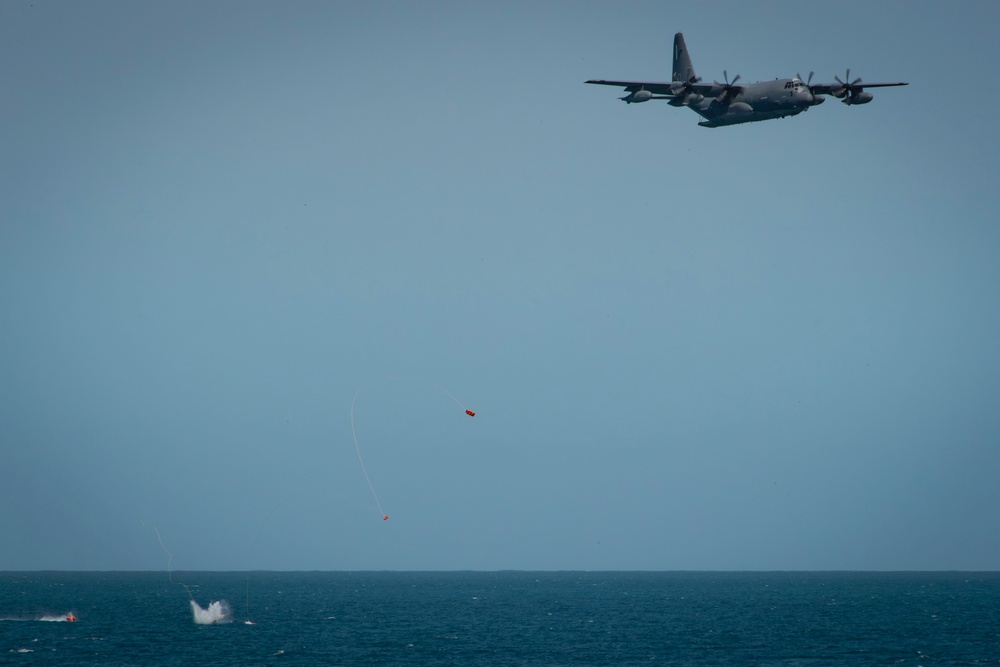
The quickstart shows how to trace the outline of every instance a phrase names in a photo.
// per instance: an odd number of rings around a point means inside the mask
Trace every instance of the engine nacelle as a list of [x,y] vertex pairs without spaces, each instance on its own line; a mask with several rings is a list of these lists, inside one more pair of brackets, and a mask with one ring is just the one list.
[[698,93],[690,92],[685,94],[681,94],[668,100],[668,105],[675,107],[681,107],[698,104],[704,100],[704,96]]
[[865,104],[872,101],[873,97],[872,93],[862,92],[858,92],[843,99],[843,103],[848,105]]
[[652,93],[644,89],[641,89],[621,98],[620,99],[629,103],[639,103],[649,101],[652,97]]

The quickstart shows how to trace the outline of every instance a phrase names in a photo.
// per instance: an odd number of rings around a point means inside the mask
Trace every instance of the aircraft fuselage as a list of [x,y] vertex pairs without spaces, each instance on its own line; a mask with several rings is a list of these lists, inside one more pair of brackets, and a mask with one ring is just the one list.
[[[739,85],[740,89],[730,100],[706,97],[696,103],[684,104],[682,99],[679,104],[671,100],[674,106],[688,106],[706,119],[698,124],[704,127],[715,127],[767,120],[797,115],[811,107],[824,101],[823,97],[813,95],[806,84],[797,78],[793,78]],[[724,86],[719,86],[719,97],[724,95]]]

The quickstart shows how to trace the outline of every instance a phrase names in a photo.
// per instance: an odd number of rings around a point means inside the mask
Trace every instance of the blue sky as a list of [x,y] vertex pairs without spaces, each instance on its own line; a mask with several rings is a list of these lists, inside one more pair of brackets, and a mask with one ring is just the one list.
[[[992,114],[1000,95],[987,81],[1000,52],[992,30],[1000,19],[997,3],[847,2],[452,3],[34,2],[0,4],[0,115],[0,475],[0,569],[164,569],[167,560],[150,526],[157,526],[177,569],[992,569],[1000,568],[1000,410],[997,134]],[[667,80],[674,32],[684,31],[697,73],[708,80],[739,73],[746,82],[815,71],[818,82],[851,70],[868,81],[909,81],[860,108],[827,103],[793,119],[717,129],[698,128],[696,114],[657,103],[625,106],[614,88],[582,85],[589,78]],[[382,522],[354,450],[350,407],[354,395],[358,444],[389,521]],[[435,384],[478,413],[470,420]]]

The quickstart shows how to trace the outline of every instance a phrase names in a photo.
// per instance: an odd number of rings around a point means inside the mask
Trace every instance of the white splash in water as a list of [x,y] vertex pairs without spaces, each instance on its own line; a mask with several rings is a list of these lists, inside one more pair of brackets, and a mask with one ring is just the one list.
[[232,617],[229,604],[225,601],[214,601],[209,604],[207,608],[201,608],[193,598],[190,602],[192,609],[195,624],[210,624],[227,623],[232,621]]

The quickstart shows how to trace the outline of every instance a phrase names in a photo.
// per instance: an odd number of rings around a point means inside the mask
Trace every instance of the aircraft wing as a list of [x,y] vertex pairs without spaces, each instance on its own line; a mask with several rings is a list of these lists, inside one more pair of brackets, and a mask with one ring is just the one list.
[[[643,89],[654,95],[668,97],[679,97],[689,94],[694,93],[706,96],[716,96],[728,90],[731,95],[743,91],[743,86],[732,83],[722,84],[717,82],[709,83],[701,83],[697,81],[647,82],[599,80],[589,80],[584,83],[625,87],[626,91],[634,93]],[[901,85],[899,84],[874,84],[877,85]]]
[[655,95],[674,96],[671,90],[671,86],[678,85],[674,82],[646,82],[624,81],[594,80],[589,80],[584,83],[624,87],[628,92],[635,92],[641,90],[645,90]]
[[908,85],[908,82],[874,83],[859,82],[846,85],[842,83],[822,84],[809,84],[808,87],[813,94],[836,94],[842,92],[846,89],[851,88],[863,89],[879,87],[884,87],[903,86]]

